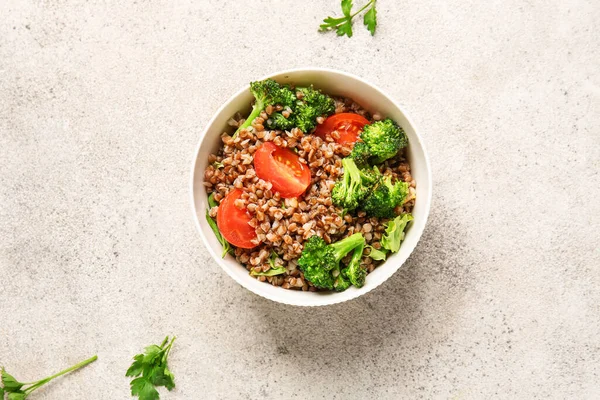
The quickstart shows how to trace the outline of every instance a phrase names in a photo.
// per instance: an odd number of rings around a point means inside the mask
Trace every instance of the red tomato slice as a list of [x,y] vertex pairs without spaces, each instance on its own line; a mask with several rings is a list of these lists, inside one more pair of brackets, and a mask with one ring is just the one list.
[[222,199],[219,205],[217,215],[217,223],[219,230],[224,238],[233,245],[242,248],[252,248],[258,245],[251,242],[257,237],[255,229],[248,224],[251,218],[245,209],[241,210],[235,206],[235,200],[239,199],[243,192],[239,189],[235,189]]
[[279,192],[281,197],[286,198],[292,198],[301,195],[307,188],[311,181],[311,176],[309,167],[305,164],[300,162],[299,157],[292,151],[286,148],[279,147],[271,142],[264,142],[254,155],[254,166],[257,176],[262,179],[271,183],[275,191]]
[[323,124],[318,125],[314,133],[324,139],[334,131],[339,132],[339,138],[334,140],[338,143],[343,144],[352,144],[356,142],[364,126],[370,123],[369,121],[361,115],[353,113],[339,113],[331,116],[326,119]]

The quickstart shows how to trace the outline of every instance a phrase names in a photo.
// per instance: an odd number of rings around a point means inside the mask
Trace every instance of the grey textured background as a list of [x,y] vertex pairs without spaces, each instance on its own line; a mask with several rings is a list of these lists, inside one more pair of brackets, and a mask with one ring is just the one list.
[[[128,399],[128,380],[123,376],[135,352],[168,334],[178,335],[171,362],[178,388],[161,399],[339,398],[346,399],[448,398],[453,399],[599,398],[600,394],[600,237],[598,226],[600,211],[600,4],[596,1],[379,1],[379,30],[373,38],[358,24],[352,40],[315,32],[322,17],[339,12],[338,1],[139,1],[135,2],[10,0],[0,2],[0,363],[24,381],[39,378],[98,353],[97,363],[50,385],[35,395],[36,399]],[[217,108],[246,82],[276,70],[308,65],[338,68],[357,74],[377,84],[402,103],[421,130],[433,164],[434,200],[429,224],[417,249],[403,268],[374,292],[348,303],[325,308],[303,309],[274,304],[239,287],[211,260],[194,227],[188,199],[189,168],[200,131]]]

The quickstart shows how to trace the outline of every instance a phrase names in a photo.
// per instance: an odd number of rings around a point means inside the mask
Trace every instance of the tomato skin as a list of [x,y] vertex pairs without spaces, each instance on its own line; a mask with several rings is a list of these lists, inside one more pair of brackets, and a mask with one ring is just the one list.
[[311,181],[311,175],[309,167],[305,164],[300,162],[298,155],[289,149],[278,146],[271,142],[264,142],[254,154],[254,167],[258,177],[272,184],[275,191],[279,192],[280,196],[284,198],[292,198],[297,197],[305,192]]
[[352,144],[356,142],[364,126],[370,123],[369,121],[361,115],[353,113],[339,113],[331,116],[326,119],[323,124],[318,125],[314,133],[324,139],[334,131],[338,131],[340,137],[334,140],[340,144]]
[[235,200],[239,199],[243,192],[239,189],[234,189],[224,198],[220,202],[217,213],[217,225],[221,234],[228,242],[237,247],[249,249],[258,246],[252,242],[257,236],[254,228],[247,223],[252,219],[244,208],[241,210],[235,206]]

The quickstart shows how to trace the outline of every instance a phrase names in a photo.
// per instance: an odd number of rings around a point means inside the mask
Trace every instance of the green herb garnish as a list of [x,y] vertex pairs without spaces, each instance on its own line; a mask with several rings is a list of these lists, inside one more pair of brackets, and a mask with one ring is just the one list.
[[16,380],[12,375],[8,374],[3,367],[1,371],[1,375],[2,387],[0,387],[0,399],[4,399],[4,395],[6,392],[8,400],[25,400],[34,391],[52,380],[58,377],[83,367],[93,362],[97,359],[96,355],[71,367],[51,376],[34,382],[21,382]]
[[[222,258],[224,258],[226,254],[232,250],[231,245],[224,239],[219,230],[216,221],[210,216],[209,209],[206,212],[206,218],[209,225],[213,231],[217,239],[222,246],[223,247]],[[214,193],[211,193],[208,198],[208,202],[210,209],[219,205],[214,199]]]
[[352,14],[352,9],[353,5],[352,0],[341,0],[341,6],[343,17],[336,18],[332,17],[327,17],[320,26],[320,31],[329,31],[335,29],[338,36],[346,35],[351,38],[353,34],[352,25],[352,21],[354,17],[368,8],[370,9],[364,14],[363,21],[364,24],[371,34],[374,35],[376,30],[377,22],[376,0],[371,0],[356,12]]
[[251,274],[253,276],[274,276],[282,274],[286,271],[285,267],[279,267],[275,268],[272,268],[265,272],[256,272],[252,269]]
[[271,268],[265,272],[255,272],[253,268],[250,274],[253,276],[273,276],[282,274],[286,272],[286,268],[283,266],[276,267],[275,263],[275,259],[279,256],[273,251],[270,258],[269,259],[269,263],[271,266]]
[[129,377],[136,377],[130,382],[132,396],[137,396],[141,400],[157,400],[161,397],[155,387],[165,386],[170,392],[175,387],[174,376],[168,367],[167,359],[172,347],[175,337],[169,341],[168,335],[160,346],[154,345],[146,347],[143,354],[139,354],[133,357],[134,361],[125,374]]

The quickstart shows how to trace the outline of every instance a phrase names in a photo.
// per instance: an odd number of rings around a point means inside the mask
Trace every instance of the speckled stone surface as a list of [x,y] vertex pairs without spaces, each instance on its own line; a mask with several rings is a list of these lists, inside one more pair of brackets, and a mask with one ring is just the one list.
[[[0,1],[0,363],[24,381],[40,378],[97,353],[99,361],[40,390],[31,400],[128,399],[128,380],[123,376],[133,354],[170,333],[178,336],[171,362],[178,387],[162,399],[396,399],[403,398],[499,399],[600,398],[600,58],[600,4],[596,1],[380,1],[379,29],[374,39],[358,24],[352,40],[315,32],[321,18],[339,11],[337,1],[134,1]],[[283,306],[261,298],[236,285],[211,259],[196,233],[189,204],[189,170],[199,133],[216,109],[245,82],[280,69],[309,65],[344,69],[370,80],[403,104],[422,132],[432,163],[435,190],[430,222],[418,247],[403,268],[377,290],[347,304],[310,309]]]

